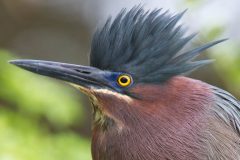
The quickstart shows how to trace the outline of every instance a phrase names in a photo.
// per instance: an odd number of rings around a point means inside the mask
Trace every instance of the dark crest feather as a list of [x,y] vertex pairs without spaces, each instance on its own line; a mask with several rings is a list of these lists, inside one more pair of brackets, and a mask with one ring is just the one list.
[[104,70],[108,70],[118,72],[125,72],[131,74],[135,81],[144,83],[147,82],[157,83],[162,82],[174,76],[189,72],[210,62],[209,60],[195,61],[191,61],[202,52],[207,49],[225,40],[220,40],[206,44],[200,47],[184,53],[178,54],[181,49],[190,41],[194,38],[195,34],[185,36],[185,31],[182,26],[177,24],[185,12],[185,11],[175,15],[171,15],[168,11],[162,13],[162,9],[156,9],[152,11],[144,11],[141,7],[137,6],[128,11],[124,8],[113,21],[109,18],[103,27],[95,32],[92,43],[90,61],[90,65]]

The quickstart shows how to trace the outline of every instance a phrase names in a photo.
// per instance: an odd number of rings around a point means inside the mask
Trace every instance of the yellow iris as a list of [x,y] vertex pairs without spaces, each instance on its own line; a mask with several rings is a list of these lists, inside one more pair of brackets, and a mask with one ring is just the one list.
[[132,79],[130,75],[124,74],[122,75],[120,75],[117,80],[118,84],[123,87],[127,87],[128,86],[132,83]]

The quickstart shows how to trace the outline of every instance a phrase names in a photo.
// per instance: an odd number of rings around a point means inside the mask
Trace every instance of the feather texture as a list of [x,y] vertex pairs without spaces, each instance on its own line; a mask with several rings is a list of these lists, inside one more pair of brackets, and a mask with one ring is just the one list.
[[239,136],[240,138],[240,104],[238,100],[233,96],[229,93],[221,89],[216,87],[212,87],[213,92],[217,97],[216,104],[218,105],[214,108],[217,116],[221,119],[228,125],[233,127],[236,132]]
[[178,14],[172,15],[167,11],[163,12],[162,9],[158,9],[151,11],[144,11],[141,7],[137,6],[128,11],[124,9],[120,12],[114,20],[108,19],[105,25],[96,31],[93,38],[91,50],[90,61],[91,66],[106,70],[118,72],[125,72],[131,74],[135,82],[152,83],[160,83],[174,76],[189,72],[212,61],[191,61],[198,55],[205,50],[223,41],[221,40],[209,43],[185,53],[179,54],[180,50],[190,41],[194,38],[195,34],[185,36],[185,31],[182,26],[177,24],[186,11],[184,11]]

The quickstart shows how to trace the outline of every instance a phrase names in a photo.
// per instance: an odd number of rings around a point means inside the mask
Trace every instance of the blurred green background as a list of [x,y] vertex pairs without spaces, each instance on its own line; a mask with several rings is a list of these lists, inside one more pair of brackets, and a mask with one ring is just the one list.
[[216,59],[215,63],[193,73],[190,76],[207,82],[225,89],[240,99],[240,19],[239,0],[215,0],[211,1],[189,0],[168,1],[160,0],[145,1],[135,0],[130,1],[125,0],[119,1],[101,0],[97,1],[91,0],[53,0],[49,1],[33,0],[0,0],[0,160],[89,160],[91,159],[90,148],[91,126],[91,109],[87,97],[73,88],[60,81],[36,75],[19,69],[7,63],[8,60],[19,58],[40,59],[57,61],[80,64],[88,64],[88,56],[92,34],[97,26],[103,24],[107,17],[111,15],[115,16],[121,8],[125,7],[129,8],[134,5],[141,3],[147,8],[162,8],[169,9],[173,13],[180,12],[187,8],[189,9],[182,21],[190,32],[199,32],[198,36],[185,49],[200,45],[210,41],[227,37],[229,40],[210,49],[199,58],[211,58]]

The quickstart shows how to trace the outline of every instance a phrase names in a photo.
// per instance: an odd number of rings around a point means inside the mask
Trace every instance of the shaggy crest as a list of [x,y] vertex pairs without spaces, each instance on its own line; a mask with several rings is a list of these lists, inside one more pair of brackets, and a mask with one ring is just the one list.
[[109,18],[104,26],[95,32],[92,43],[90,59],[90,65],[103,70],[108,70],[118,72],[123,72],[131,74],[135,82],[150,83],[157,83],[165,81],[174,76],[189,72],[210,62],[212,60],[191,61],[203,51],[214,45],[224,41],[224,40],[215,41],[204,45],[200,47],[184,53],[179,54],[179,51],[196,35],[194,34],[185,37],[185,31],[182,26],[177,24],[185,12],[174,15],[170,15],[168,11],[162,13],[162,9],[158,9],[151,11],[145,11],[140,7],[133,7],[130,11],[122,10],[113,21]]

